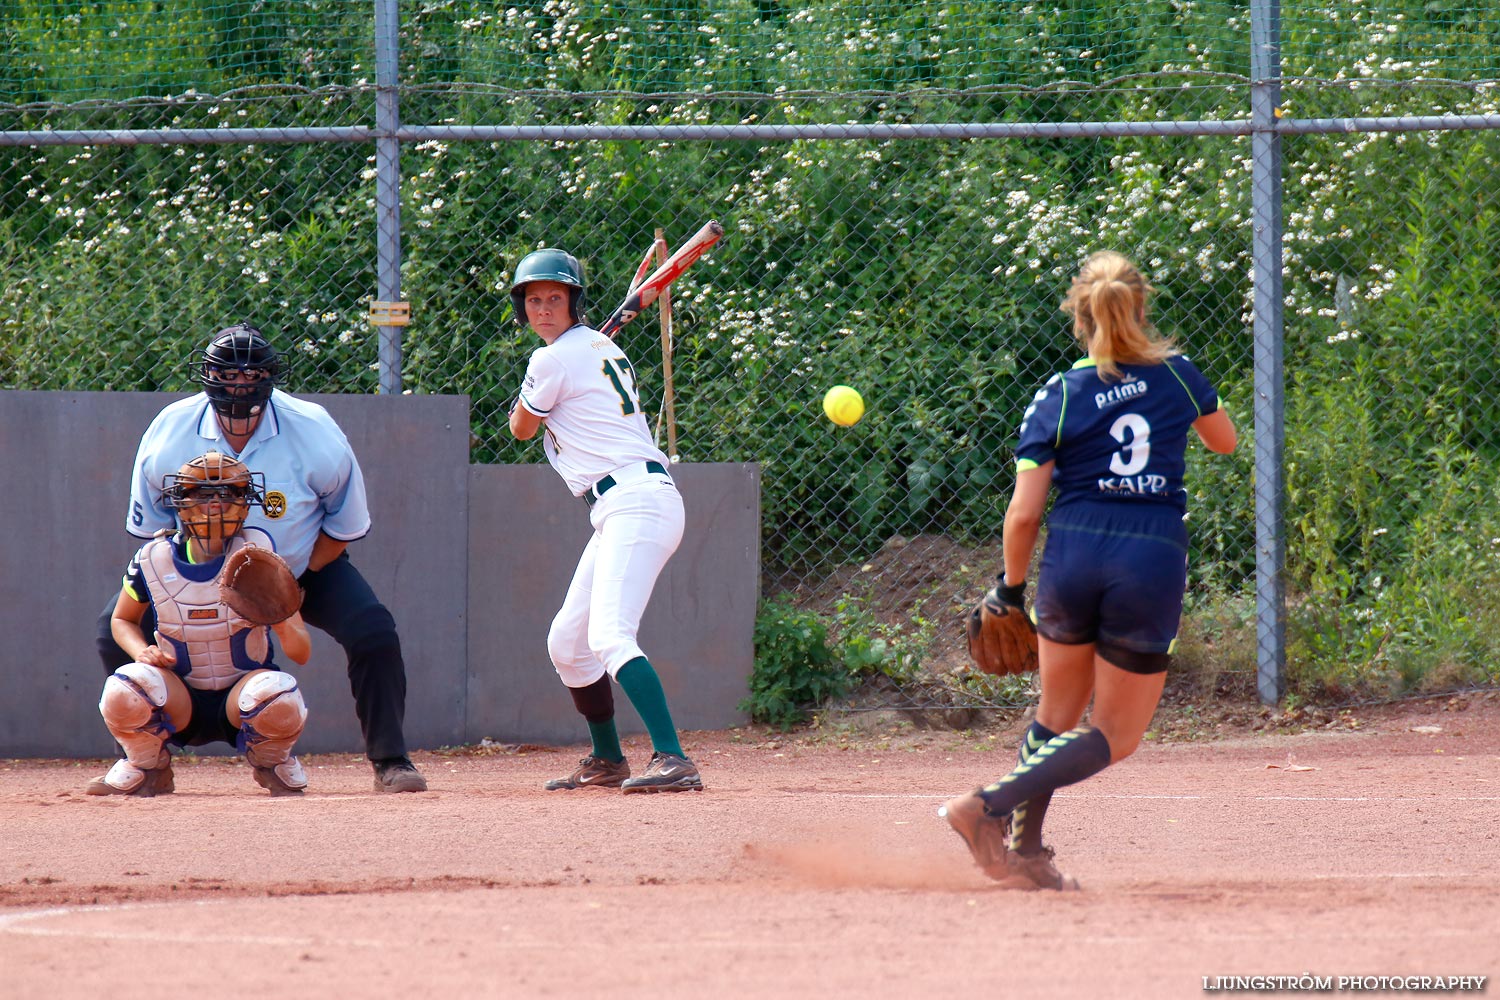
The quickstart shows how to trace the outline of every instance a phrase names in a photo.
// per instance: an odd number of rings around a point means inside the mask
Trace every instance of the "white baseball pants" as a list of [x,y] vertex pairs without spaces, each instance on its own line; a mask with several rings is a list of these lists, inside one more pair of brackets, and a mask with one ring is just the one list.
[[684,520],[683,502],[674,484],[663,476],[616,485],[597,501],[589,511],[594,533],[582,554],[562,606],[553,621],[548,636],[549,654],[561,680],[569,687],[578,688],[594,683],[607,671],[612,677],[623,665],[644,654],[637,642],[639,625],[658,576],[682,539]]

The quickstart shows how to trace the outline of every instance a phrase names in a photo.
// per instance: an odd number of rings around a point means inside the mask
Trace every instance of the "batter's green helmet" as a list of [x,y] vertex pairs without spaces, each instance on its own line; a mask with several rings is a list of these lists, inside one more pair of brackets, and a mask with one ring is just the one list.
[[574,322],[583,322],[584,294],[583,272],[580,263],[575,257],[563,250],[554,248],[543,248],[527,255],[517,264],[510,290],[515,316],[518,323],[524,325],[527,321],[524,299],[525,285],[535,281],[554,281],[570,287],[570,307]]

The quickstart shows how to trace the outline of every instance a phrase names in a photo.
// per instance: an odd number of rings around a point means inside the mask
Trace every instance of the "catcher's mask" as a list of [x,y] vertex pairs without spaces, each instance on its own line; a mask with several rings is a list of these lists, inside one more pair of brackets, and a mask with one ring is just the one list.
[[517,264],[510,291],[516,322],[524,326],[527,321],[524,299],[526,284],[537,281],[552,281],[570,287],[570,309],[573,323],[584,322],[584,285],[582,267],[573,255],[557,248],[544,248],[529,254]]
[[242,421],[258,416],[285,374],[285,363],[258,329],[245,322],[218,331],[195,364],[196,373],[214,409],[221,417]]
[[217,554],[242,527],[252,506],[264,506],[263,474],[250,472],[239,460],[214,452],[209,452],[184,464],[177,472],[164,477],[163,495],[176,512],[183,529],[206,553]]

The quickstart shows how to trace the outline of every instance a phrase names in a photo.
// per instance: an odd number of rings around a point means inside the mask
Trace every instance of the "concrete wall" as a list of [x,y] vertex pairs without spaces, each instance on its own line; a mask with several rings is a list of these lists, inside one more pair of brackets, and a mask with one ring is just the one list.
[[[351,440],[366,475],[374,524],[371,534],[350,547],[350,556],[397,618],[408,666],[407,739],[415,749],[479,741],[576,742],[585,734],[545,655],[545,632],[589,531],[585,508],[546,466],[472,467],[468,464],[469,427],[466,397],[308,396],[327,407]],[[112,597],[137,542],[123,530],[130,470],[139,436],[170,394],[6,392],[0,394],[0,628],[10,643],[0,664],[0,756],[101,757],[114,751],[96,711],[103,670],[94,648],[95,621]],[[718,465],[674,469],[689,509],[686,539],[658,587],[642,629],[643,644],[660,668],[678,721],[683,728],[716,728],[743,720],[735,707],[747,690],[758,570],[758,476],[754,466]],[[310,703],[310,722],[299,747],[307,752],[363,751],[341,649],[314,630],[312,660],[295,671]],[[511,594],[522,568],[530,574],[522,594]],[[639,724],[626,708],[620,721],[627,732]]]
[[[548,659],[545,636],[591,533],[585,501],[572,497],[550,466],[473,466],[470,471],[470,537],[476,554],[470,558],[469,621],[468,730],[474,740],[486,736],[505,742],[568,743],[586,740],[586,727]],[[746,721],[736,706],[748,693],[757,592],[759,529],[759,468],[749,465],[678,465],[672,470],[687,509],[683,542],[659,579],[641,626],[639,642],[661,676],[675,720],[682,729],[721,728]],[[616,688],[619,725],[623,732],[643,732],[638,718]]]

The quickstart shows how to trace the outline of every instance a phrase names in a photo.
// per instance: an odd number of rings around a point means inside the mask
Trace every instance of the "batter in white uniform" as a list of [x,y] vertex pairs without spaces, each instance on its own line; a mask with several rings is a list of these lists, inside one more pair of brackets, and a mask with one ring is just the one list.
[[[681,497],[668,473],[666,456],[654,446],[638,399],[633,368],[617,344],[583,322],[583,275],[576,258],[559,249],[543,249],[526,256],[517,266],[510,291],[517,321],[528,325],[546,344],[534,352],[508,426],[517,439],[528,440],[544,427],[544,453],[572,492],[589,503],[593,532],[548,635],[549,656],[589,727],[592,747],[573,774],[546,782],[547,789],[622,788],[626,793],[702,790],[700,771],[684,754],[658,675],[636,641],[639,624],[657,578],[682,538],[684,517]],[[615,727],[611,676],[616,679],[645,724],[654,748],[646,773],[632,778]]]

